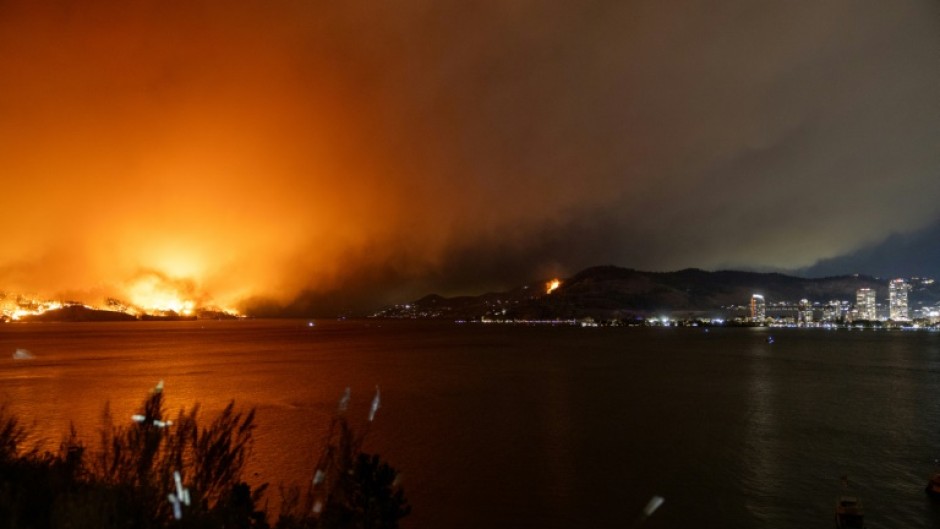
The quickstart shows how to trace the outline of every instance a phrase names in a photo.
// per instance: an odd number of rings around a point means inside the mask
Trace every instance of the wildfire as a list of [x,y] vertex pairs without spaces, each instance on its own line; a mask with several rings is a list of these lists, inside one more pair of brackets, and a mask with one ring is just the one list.
[[554,279],[546,283],[546,294],[550,294],[558,288],[559,288],[562,282],[558,279]]
[[155,295],[145,298],[138,298],[132,305],[110,297],[102,306],[73,302],[52,301],[22,296],[6,297],[0,294],[0,321],[19,321],[32,316],[38,316],[50,311],[77,306],[90,310],[119,312],[140,318],[148,316],[163,317],[204,318],[216,319],[221,317],[228,318],[244,317],[237,309],[229,307],[209,306],[198,305],[195,301],[167,295]]
[[50,310],[54,310],[62,308],[63,304],[59,302],[41,301],[22,301],[16,305],[12,310],[3,310],[3,313],[9,317],[12,321],[17,321],[26,316],[38,315]]
[[158,273],[153,272],[144,274],[124,286],[123,293],[104,299],[102,305],[90,304],[80,301],[47,300],[35,295],[0,292],[0,321],[19,321],[51,311],[72,307],[81,306],[87,310],[117,312],[143,319],[150,317],[174,319],[178,318],[191,319],[201,318],[216,319],[238,318],[242,316],[237,309],[215,305],[206,294],[198,289],[193,281],[174,279]]
[[140,302],[139,306],[148,314],[174,312],[181,315],[188,316],[193,313],[195,306],[195,301],[183,299],[171,296],[158,296],[154,298]]
[[196,305],[196,301],[187,297],[180,286],[156,274],[150,274],[137,279],[128,289],[129,300],[132,306],[147,314],[155,314],[172,312],[184,316],[192,315]]

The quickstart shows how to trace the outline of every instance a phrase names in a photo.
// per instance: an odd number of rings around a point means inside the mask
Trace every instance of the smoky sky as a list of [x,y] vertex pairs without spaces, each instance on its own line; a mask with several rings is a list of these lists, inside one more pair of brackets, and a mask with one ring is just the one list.
[[0,2],[0,168],[5,229],[0,250],[0,287],[75,298],[126,294],[143,275],[182,283],[197,298],[234,304],[247,299],[314,312],[318,296],[335,305],[365,306],[432,292],[451,294],[504,287],[603,263],[657,271],[688,267],[805,270],[940,222],[940,7],[935,1],[730,1],[476,2],[406,0],[392,3],[358,2]]

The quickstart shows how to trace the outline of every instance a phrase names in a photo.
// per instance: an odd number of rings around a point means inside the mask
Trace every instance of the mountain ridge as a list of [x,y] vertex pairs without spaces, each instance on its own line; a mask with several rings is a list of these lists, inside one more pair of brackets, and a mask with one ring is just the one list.
[[[777,272],[755,272],[730,270],[710,271],[694,268],[670,272],[650,272],[609,265],[587,268],[561,281],[557,289],[548,293],[545,283],[532,283],[502,292],[490,292],[474,296],[445,297],[437,294],[430,294],[410,303],[388,307],[373,315],[379,317],[408,317],[473,319],[485,317],[501,317],[516,319],[599,318],[639,318],[664,313],[718,313],[731,307],[748,305],[752,294],[762,294],[769,303],[809,301],[824,303],[834,300],[854,303],[858,288],[873,288],[879,301],[888,298],[888,280],[858,274],[815,278],[792,276]],[[940,286],[932,283],[915,285],[910,294],[912,308],[940,302]]]

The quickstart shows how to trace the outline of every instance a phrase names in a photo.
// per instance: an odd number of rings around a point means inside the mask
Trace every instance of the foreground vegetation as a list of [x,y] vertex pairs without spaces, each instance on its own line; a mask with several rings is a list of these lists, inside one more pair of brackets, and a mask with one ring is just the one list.
[[198,405],[190,411],[181,410],[174,419],[165,417],[161,384],[145,400],[133,423],[115,426],[106,408],[98,450],[91,450],[78,440],[74,426],[55,453],[25,447],[28,432],[8,409],[0,406],[0,529],[89,528],[254,528],[258,529],[393,528],[411,511],[396,480],[397,472],[377,456],[361,452],[364,433],[356,434],[345,416],[346,396],[334,418],[314,476],[306,487],[280,487],[281,507],[275,517],[260,505],[268,485],[252,488],[241,478],[251,450],[255,411],[237,411],[232,402],[206,427],[199,426]]

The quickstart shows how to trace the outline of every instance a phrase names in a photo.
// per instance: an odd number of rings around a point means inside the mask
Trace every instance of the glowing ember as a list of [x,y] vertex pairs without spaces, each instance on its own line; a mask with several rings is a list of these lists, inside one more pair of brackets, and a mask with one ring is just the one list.
[[555,290],[561,285],[561,281],[558,279],[553,279],[546,284],[546,294],[550,294]]

